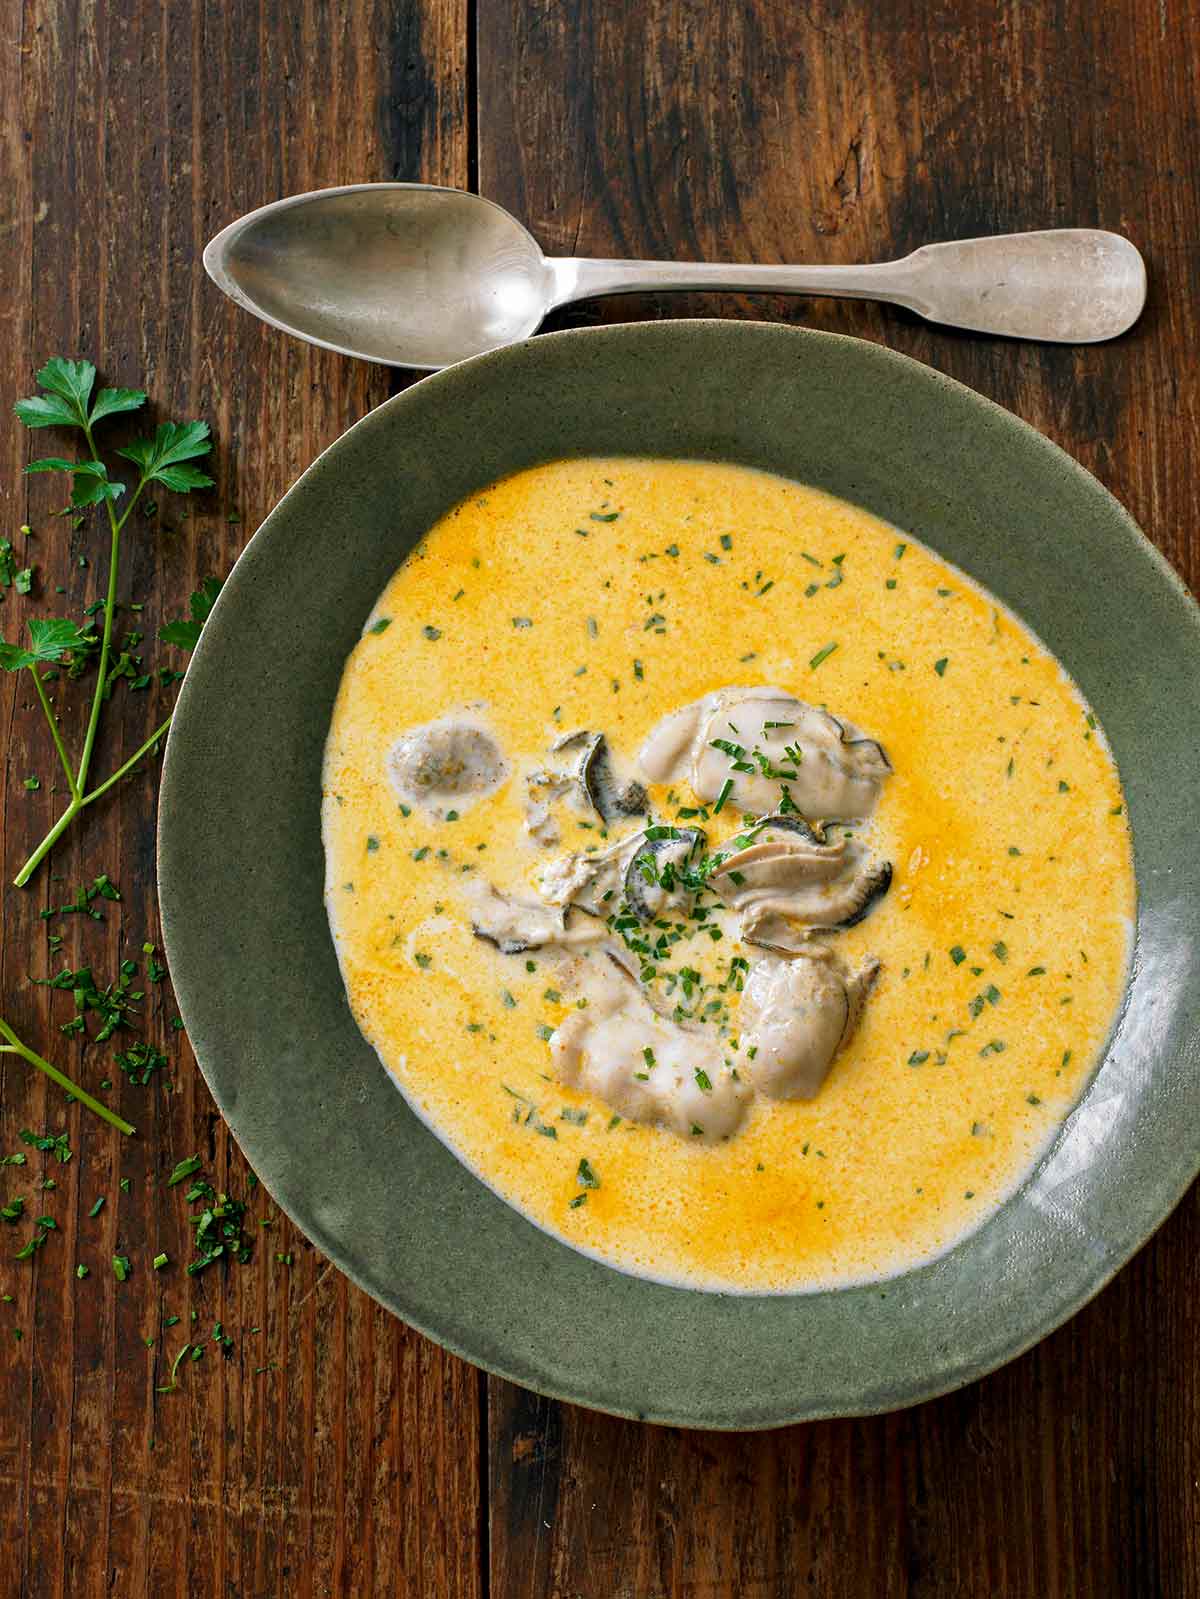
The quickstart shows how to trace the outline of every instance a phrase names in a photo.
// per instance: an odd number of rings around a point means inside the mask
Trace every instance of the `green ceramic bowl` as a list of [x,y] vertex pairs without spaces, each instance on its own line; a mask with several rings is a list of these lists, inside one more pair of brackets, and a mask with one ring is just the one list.
[[[1108,492],[1047,440],[989,402],[921,365],[866,342],[767,325],[687,321],[566,332],[487,355],[428,378],[355,425],[305,473],[255,535],[225,588],[186,676],[167,751],[160,812],[160,886],[167,948],[186,1026],[212,1092],[254,1167],[295,1222],[354,1280],[416,1327],[477,1364],[543,1392],[621,1414],[691,1426],[745,1428],[899,1407],[966,1383],[1026,1349],[1093,1296],[1170,1212],[1197,1172],[1200,1137],[1200,854],[1194,816],[1200,781],[1200,616],[1182,586]],[[557,456],[624,453],[725,460],[785,474],[852,500],[918,536],[1004,598],[1060,657],[1101,717],[1123,774],[1134,836],[1140,904],[1129,998],[1102,1066],[1036,1172],[987,1223],[936,1262],[882,1284],[801,1296],[734,1296],[683,1290],[620,1274],[539,1231],[477,1180],[414,1115],[351,1020],[326,922],[319,806],[323,743],[344,662],[378,593],[422,534],[459,499],[500,476]]]

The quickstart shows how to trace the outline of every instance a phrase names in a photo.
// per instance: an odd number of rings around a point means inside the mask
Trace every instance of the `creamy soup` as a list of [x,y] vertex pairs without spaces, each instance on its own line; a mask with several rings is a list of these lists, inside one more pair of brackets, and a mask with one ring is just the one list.
[[345,669],[327,745],[323,813],[329,917],[354,1017],[414,1108],[474,1172],[538,1226],[624,1270],[709,1289],[800,1291],[893,1274],[933,1257],[986,1218],[1023,1178],[1073,1105],[1108,1036],[1124,992],[1135,900],[1131,848],[1117,772],[1095,718],[1058,662],[1009,611],[913,536],[821,491],[735,466],[645,459],[588,459],[550,464],[502,480],[456,508],[431,531],[384,590]]

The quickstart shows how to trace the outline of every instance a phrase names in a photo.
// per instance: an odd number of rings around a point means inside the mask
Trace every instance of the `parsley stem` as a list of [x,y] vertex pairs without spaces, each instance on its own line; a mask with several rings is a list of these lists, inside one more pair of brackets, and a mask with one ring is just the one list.
[[171,724],[172,716],[168,716],[149,738],[121,766],[96,788],[80,798],[80,808],[91,804],[125,775],[163,738]]
[[[120,533],[140,495],[145,481],[144,476],[139,482],[123,514],[118,518],[111,499],[106,498],[105,503],[111,532],[109,572],[104,609],[104,620],[96,684],[76,780],[76,792],[84,790],[98,728],[106,684],[115,610],[119,568]],[[85,421],[83,430],[92,459],[98,458],[90,426]]]
[[8,1044],[0,1047],[3,1052],[16,1054],[45,1074],[60,1087],[102,1119],[126,1135],[132,1135],[135,1129],[111,1110],[82,1089],[57,1068],[23,1044],[9,1025],[0,1017],[0,1035],[8,1040]]
[[80,810],[81,800],[76,795],[46,836],[27,860],[13,880],[14,887],[25,887],[36,869]]
[[[142,475],[123,514],[118,517],[110,499],[105,501],[110,528],[110,562],[104,609],[104,621],[96,681],[84,743],[77,771],[72,774],[36,668],[33,673],[38,682],[38,691],[71,787],[71,802],[47,835],[32,853],[13,880],[14,887],[25,887],[36,869],[83,806],[89,804],[129,770],[163,733],[166,724],[103,784],[85,797],[84,791],[98,729],[110,659],[119,569],[120,535],[148,480]],[[93,459],[98,458],[90,427],[84,424],[83,431]]]
[[73,798],[78,799],[80,794],[75,775],[66,752],[55,718],[45,691],[43,680],[37,666],[32,666],[31,671],[42,707],[57,751],[65,773]]
[[15,887],[24,887],[36,869],[81,809],[95,801],[124,776],[142,759],[167,732],[172,719],[169,715],[149,738],[113,773],[104,782],[86,795],[74,790],[71,802],[50,831],[30,856],[13,881]]

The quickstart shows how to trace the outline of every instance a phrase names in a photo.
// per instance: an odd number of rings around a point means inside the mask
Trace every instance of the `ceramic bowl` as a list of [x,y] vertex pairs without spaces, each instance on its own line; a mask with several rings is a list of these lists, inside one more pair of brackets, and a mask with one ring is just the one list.
[[[610,1412],[691,1426],[745,1428],[900,1407],[968,1382],[1026,1349],[1092,1297],[1170,1212],[1196,1174],[1200,1144],[1200,857],[1194,800],[1200,784],[1200,614],[1175,576],[1108,492],[1061,451],[1010,414],[920,364],[863,341],[760,324],[687,320],[560,333],[486,355],[425,379],[354,426],[305,473],[257,532],[227,583],[186,676],[167,749],[160,810],[160,884],[166,945],[186,1027],[215,1098],[260,1178],[317,1246],[385,1306],[467,1359],[535,1389]],[[1128,1003],[1104,1059],[1068,1121],[1029,1179],[984,1225],[935,1262],[885,1282],[804,1296],[720,1295],[665,1286],[609,1269],[538,1230],[472,1176],[412,1112],[350,1017],[322,903],[321,755],[341,670],[376,596],[423,533],[460,499],[506,473],[572,454],[645,454],[736,462],[789,476],[858,503],[917,536],[991,589],[1027,621],[1072,673],[1106,728],[1125,783],[1135,848],[1140,910]]]

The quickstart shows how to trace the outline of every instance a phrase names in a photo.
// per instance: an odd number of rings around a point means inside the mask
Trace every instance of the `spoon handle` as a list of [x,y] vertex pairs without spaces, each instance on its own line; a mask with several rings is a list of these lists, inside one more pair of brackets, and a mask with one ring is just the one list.
[[889,301],[936,322],[962,328],[1054,342],[1093,342],[1117,336],[1136,321],[1146,298],[1145,266],[1135,246],[1117,234],[1091,229],[1059,229],[929,245],[898,261],[856,266],[740,265],[564,258],[547,261],[553,280],[553,305],[604,294],[638,291],[717,290],[801,294]]

